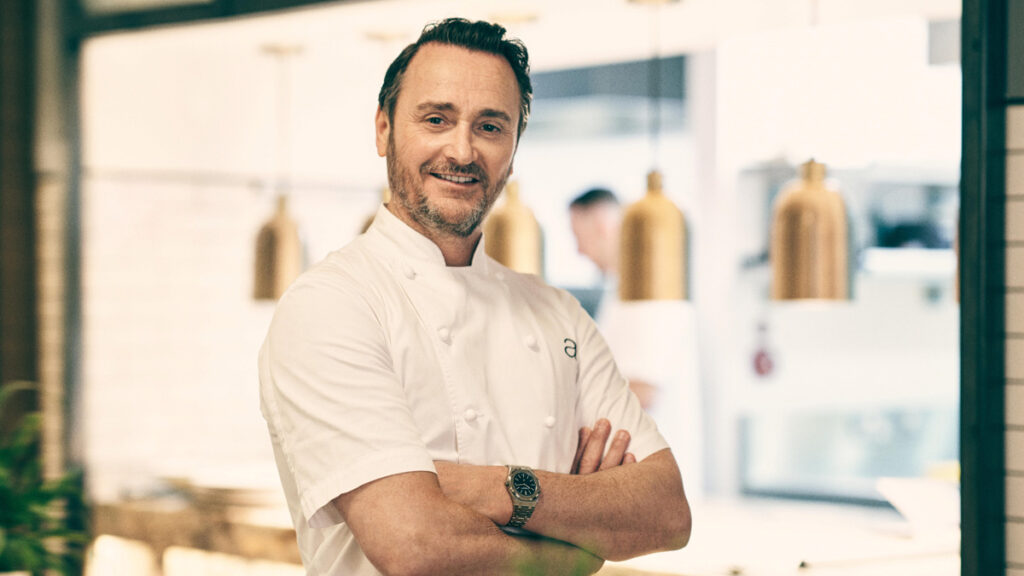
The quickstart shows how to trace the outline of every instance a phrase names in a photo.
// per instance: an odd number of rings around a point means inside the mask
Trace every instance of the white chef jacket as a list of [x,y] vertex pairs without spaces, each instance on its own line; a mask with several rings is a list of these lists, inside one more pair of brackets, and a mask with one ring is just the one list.
[[486,255],[481,241],[469,267],[447,267],[438,247],[381,206],[369,231],[300,276],[280,300],[259,356],[261,403],[306,570],[315,575],[377,575],[330,500],[385,475],[417,471],[435,471],[433,460],[492,465],[517,464],[565,474],[570,470],[581,426],[592,426],[599,417],[609,418],[614,428],[631,431],[630,450],[639,460],[668,446],[629,388],[594,324],[571,294],[548,286],[536,277],[512,272]]

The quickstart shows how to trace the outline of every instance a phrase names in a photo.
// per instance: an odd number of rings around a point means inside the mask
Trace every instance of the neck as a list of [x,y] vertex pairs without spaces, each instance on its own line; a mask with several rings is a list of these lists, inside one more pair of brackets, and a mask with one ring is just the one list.
[[483,233],[478,229],[469,236],[464,238],[450,235],[427,235],[438,247],[442,253],[447,266],[452,267],[461,267],[470,265],[475,251]]
[[403,211],[397,202],[390,202],[385,205],[388,210],[411,228],[430,240],[439,248],[447,266],[452,267],[467,266],[471,264],[473,255],[482,235],[482,230],[478,227],[468,236],[464,237],[447,233],[431,228],[426,227]]

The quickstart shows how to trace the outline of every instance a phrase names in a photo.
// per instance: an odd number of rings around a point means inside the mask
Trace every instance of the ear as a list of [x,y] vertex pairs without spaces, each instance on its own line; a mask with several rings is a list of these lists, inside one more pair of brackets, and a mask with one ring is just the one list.
[[387,147],[391,129],[390,121],[387,114],[382,108],[378,107],[375,119],[376,139],[376,144],[377,152],[379,157],[385,157],[387,152]]

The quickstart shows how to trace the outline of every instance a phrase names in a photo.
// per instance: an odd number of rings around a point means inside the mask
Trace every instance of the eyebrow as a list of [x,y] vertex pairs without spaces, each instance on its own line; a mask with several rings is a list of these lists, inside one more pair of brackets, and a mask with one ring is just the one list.
[[[443,111],[448,112],[457,110],[454,104],[446,102],[426,102],[418,105],[415,109],[419,112],[436,111]],[[480,112],[480,117],[495,118],[511,123],[511,117],[507,112],[500,110],[487,108]]]
[[481,114],[482,117],[495,118],[503,120],[507,122],[511,123],[512,120],[509,114],[501,110],[491,109],[484,109]]

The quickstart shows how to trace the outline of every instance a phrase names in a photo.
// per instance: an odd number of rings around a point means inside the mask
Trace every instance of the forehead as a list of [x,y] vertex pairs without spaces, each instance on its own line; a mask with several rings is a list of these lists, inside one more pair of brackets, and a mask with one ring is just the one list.
[[513,119],[518,119],[519,97],[518,84],[510,64],[500,55],[439,43],[428,43],[420,48],[410,62],[403,79],[397,107],[410,106],[414,107],[426,102],[449,104],[468,112],[481,109],[495,109],[505,111]]

